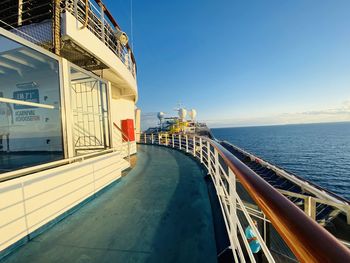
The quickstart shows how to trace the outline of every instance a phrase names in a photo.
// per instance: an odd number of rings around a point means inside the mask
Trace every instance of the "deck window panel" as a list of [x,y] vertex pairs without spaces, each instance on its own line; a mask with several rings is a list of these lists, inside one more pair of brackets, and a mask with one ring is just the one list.
[[63,158],[61,114],[59,67],[59,62],[55,59],[15,41],[0,35],[0,173],[3,173],[19,169],[57,160]]

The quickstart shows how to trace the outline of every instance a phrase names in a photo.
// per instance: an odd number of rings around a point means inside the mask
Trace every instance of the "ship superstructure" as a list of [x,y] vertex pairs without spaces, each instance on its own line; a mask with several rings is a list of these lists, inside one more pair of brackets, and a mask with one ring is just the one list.
[[205,123],[201,123],[196,120],[197,112],[194,108],[189,111],[189,119],[186,118],[187,114],[187,110],[184,108],[180,108],[175,110],[178,112],[178,116],[173,116],[169,117],[163,112],[159,112],[157,115],[159,122],[158,126],[149,128],[144,132],[147,134],[158,133],[170,135],[173,134],[178,134],[197,135],[206,136],[210,138],[214,138],[210,130]]
[[135,116],[140,116],[139,112],[135,112],[138,95],[135,58],[128,42],[128,36],[124,33],[102,1],[64,0],[47,1],[42,0],[0,1],[0,208],[0,258],[11,252],[13,248],[29,240],[44,229],[55,220],[62,217],[79,204],[93,197],[100,190],[121,177],[122,172],[130,167],[130,156],[136,153],[135,131],[139,126]]

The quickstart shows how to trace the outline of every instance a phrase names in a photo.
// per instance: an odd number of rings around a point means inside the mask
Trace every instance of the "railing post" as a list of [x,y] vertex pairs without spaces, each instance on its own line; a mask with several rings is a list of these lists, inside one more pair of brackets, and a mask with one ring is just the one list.
[[[237,214],[236,216],[237,211],[236,192],[236,180],[235,175],[229,167],[228,168],[228,175],[229,185],[229,189],[228,194],[229,192],[230,212],[230,216],[232,220],[233,221],[231,221],[233,225],[230,226],[230,233],[232,237],[232,240],[236,240],[234,239],[237,235]],[[238,244],[233,244],[236,246],[238,246]],[[235,249],[234,247],[233,250]]]
[[344,206],[343,210],[345,213],[347,220],[347,224],[350,225],[350,208],[347,204],[346,206]]
[[151,143],[154,144],[154,136],[152,132],[151,137]]
[[161,141],[161,134],[158,134],[158,144],[161,145],[162,144]]
[[174,134],[172,134],[172,146],[174,149]]
[[310,196],[306,196],[304,200],[304,209],[305,213],[309,216],[314,220],[316,219],[316,204],[315,199]]
[[188,136],[186,133],[186,153],[188,153]]
[[146,145],[146,133],[144,133],[144,142]]
[[128,68],[131,72],[132,70],[132,65],[131,60],[132,62],[131,57],[131,51],[132,50],[128,49]]
[[53,28],[52,30],[53,36],[52,36],[54,52],[56,55],[60,55],[61,47],[61,20],[60,1],[58,0],[53,0],[53,9],[54,7],[53,14],[53,22],[52,24]]
[[197,137],[193,136],[193,142],[192,140],[193,146],[193,156],[196,157],[196,138]]
[[182,147],[182,144],[181,135],[180,133],[178,137],[179,139],[179,148],[181,151]]
[[200,162],[203,163],[203,144],[201,136],[199,140],[200,140]]
[[210,143],[211,142],[207,141],[207,153],[208,165],[208,169],[210,175],[211,173],[211,154]]
[[214,148],[214,153],[215,161],[214,159],[215,171],[215,182],[216,180],[215,184],[220,188],[221,187],[220,184],[220,176],[219,161],[219,157],[218,152],[216,148]]
[[133,76],[136,77],[136,66],[134,62],[133,65]]
[[99,6],[100,5],[101,21],[101,34],[103,43],[105,43],[105,32],[104,23],[105,25],[104,20],[105,22],[104,15],[104,8],[102,3],[100,2]]
[[168,134],[166,134],[165,137],[165,143],[167,147],[168,145]]
[[78,3],[77,5],[78,0],[74,0],[74,16],[76,19],[76,23],[78,26],[78,21],[77,23],[78,19],[78,5],[77,7]]
[[23,0],[18,0],[18,19],[17,23],[19,27],[20,26],[22,25],[22,18],[23,4]]
[[267,242],[267,226],[266,219],[267,221],[265,213],[263,213],[263,238],[266,244]]
[[131,164],[130,151],[130,142],[128,139],[128,158],[129,166]]

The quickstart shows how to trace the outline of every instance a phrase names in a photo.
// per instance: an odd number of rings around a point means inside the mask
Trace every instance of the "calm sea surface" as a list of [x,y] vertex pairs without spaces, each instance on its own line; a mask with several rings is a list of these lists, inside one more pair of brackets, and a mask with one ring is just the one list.
[[212,129],[214,136],[219,139],[228,141],[241,148],[268,161],[311,181],[337,194],[350,200],[350,122],[346,123],[309,124],[297,125],[289,125],[239,128],[220,128]]

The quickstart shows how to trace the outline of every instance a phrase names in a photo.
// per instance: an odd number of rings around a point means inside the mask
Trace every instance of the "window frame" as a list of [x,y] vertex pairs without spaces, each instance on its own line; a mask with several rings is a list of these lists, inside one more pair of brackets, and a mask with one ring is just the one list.
[[[109,82],[99,76],[80,67],[71,62],[67,61],[68,70],[67,75],[68,73],[68,79],[69,85],[68,89],[69,95],[69,102],[72,106],[72,98],[70,94],[71,90],[69,89],[71,89],[70,85],[72,80],[71,75],[71,69],[74,69],[91,77],[103,83],[104,83],[106,91],[106,99],[107,115],[107,119],[106,124],[108,127],[104,129],[108,135],[104,134],[105,140],[105,144],[109,145],[105,147],[102,151],[113,148],[112,147],[111,132],[111,126],[110,122],[111,120],[110,116],[111,108],[109,97],[110,96],[109,91]],[[73,122],[72,120],[72,124],[71,135],[73,139],[74,137],[74,133]],[[74,156],[78,156],[76,153],[75,145],[74,144],[72,145],[73,149]],[[70,107],[70,112],[71,114],[72,110]],[[107,136],[108,138],[108,144],[107,141]],[[80,156],[84,156],[85,155],[78,155]]]
[[[17,43],[27,48],[34,50],[42,55],[54,60],[57,62],[57,67],[58,71],[57,75],[58,87],[58,96],[59,102],[58,109],[60,120],[60,129],[59,133],[61,138],[60,137],[60,141],[62,146],[62,157],[59,161],[65,160],[68,156],[66,129],[66,119],[64,93],[64,84],[63,86],[64,74],[62,64],[62,58],[31,42],[19,36],[0,27],[0,37],[4,37],[4,38]],[[21,167],[17,169],[7,172],[0,174],[1,175],[6,175],[7,173],[11,173],[25,169],[30,169],[44,164],[34,164],[27,167]],[[56,160],[51,162],[58,162]]]

